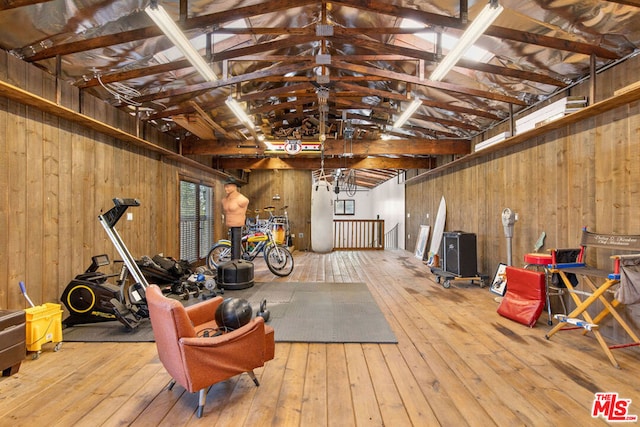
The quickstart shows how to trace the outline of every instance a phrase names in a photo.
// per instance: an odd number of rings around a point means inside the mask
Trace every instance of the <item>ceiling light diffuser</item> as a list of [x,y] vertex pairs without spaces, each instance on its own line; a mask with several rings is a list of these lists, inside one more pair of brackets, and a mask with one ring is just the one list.
[[152,1],[150,5],[145,8],[145,11],[154,22],[171,41],[183,54],[187,59],[202,76],[206,81],[216,81],[217,77],[210,67],[189,41],[184,34],[162,6],[158,5],[156,1]]
[[395,122],[393,125],[394,128],[400,128],[416,111],[422,104],[422,101],[419,99],[415,99],[409,106]]
[[473,22],[469,25],[456,45],[437,66],[428,79],[435,81],[441,81],[446,75],[455,65],[466,52],[478,39],[495,20],[504,9],[497,1],[491,0],[480,13]]
[[227,105],[241,122],[242,122],[249,128],[253,130],[255,126],[253,122],[244,110],[236,100],[230,96],[225,102]]

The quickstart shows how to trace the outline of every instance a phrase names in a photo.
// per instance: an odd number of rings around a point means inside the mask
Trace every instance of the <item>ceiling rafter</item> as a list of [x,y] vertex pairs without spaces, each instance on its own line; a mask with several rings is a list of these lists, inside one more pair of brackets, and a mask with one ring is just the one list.
[[[606,49],[586,43],[578,42],[554,37],[550,37],[517,30],[500,27],[493,25],[486,30],[484,35],[525,43],[538,45],[543,47],[580,53],[587,55],[594,55],[608,59],[619,59],[619,55]],[[377,1],[367,0],[339,0],[332,3],[356,8],[361,10],[370,11],[406,18],[436,27],[449,27],[463,31],[466,25],[458,18],[434,14],[411,8],[407,8]]]
[[[273,165],[284,162],[301,168],[306,163],[317,169],[318,153],[305,152],[292,159],[247,138],[242,125],[223,102],[230,94],[246,104],[246,112],[257,121],[258,131],[274,142],[286,135],[309,142],[319,141],[318,120],[326,118],[325,156],[340,167],[347,161],[360,168],[362,185],[379,182],[412,165],[423,169],[437,166],[436,156],[463,156],[471,151],[472,142],[489,135],[539,102],[639,49],[640,43],[636,33],[639,0],[620,0],[578,9],[585,16],[575,16],[577,0],[542,6],[537,2],[509,3],[500,19],[485,32],[480,43],[495,55],[486,63],[461,59],[444,82],[432,82],[426,76],[440,58],[437,47],[420,36],[426,32],[461,34],[467,25],[458,15],[458,5],[442,0],[426,2],[371,0],[338,0],[330,2],[306,0],[271,0],[221,11],[205,0],[189,0],[188,8],[202,15],[186,17],[177,22],[190,39],[204,34],[217,37],[205,56],[220,80],[204,83],[186,59],[160,64],[154,53],[171,53],[166,39],[132,0],[123,0],[120,8],[101,9],[101,17],[91,18],[96,9],[78,0],[65,0],[61,6],[66,23],[53,14],[51,24],[39,25],[33,34],[7,37],[6,49],[81,89],[131,113],[178,140],[184,153],[209,156],[212,163],[245,161]],[[54,7],[51,2],[39,0],[5,0],[0,10],[14,9],[10,15],[38,8],[38,14]],[[423,103],[403,127],[392,128],[393,119],[416,96]],[[318,89],[327,90],[326,115],[319,115]],[[184,0],[163,0],[174,11],[188,3]],[[404,17],[420,23],[419,28],[400,27]],[[247,28],[224,28],[226,24],[242,19]],[[132,89],[123,103],[117,89],[125,90]],[[84,31],[73,31],[73,23],[82,20]],[[593,11],[606,20],[585,19]],[[541,21],[541,16],[550,17],[555,12],[559,19]],[[611,14],[616,29],[605,23]],[[134,109],[128,102],[141,104]],[[103,15],[107,9],[115,16]]]
[[236,84],[252,80],[263,76],[284,74],[291,72],[313,68],[316,64],[306,63],[290,64],[266,69],[237,76],[228,77],[226,80],[221,80],[191,85],[185,87],[161,90],[155,93],[141,96],[133,100],[141,103],[181,95],[193,95],[199,92],[207,91],[212,89]]
[[355,72],[380,76],[393,80],[403,81],[437,89],[485,98],[497,101],[519,105],[526,106],[526,102],[517,98],[503,95],[492,92],[463,87],[453,84],[426,80],[416,76],[411,76],[404,74],[391,71],[383,70],[372,67],[348,63],[340,60],[332,61],[332,67]]
[[[58,55],[66,55],[101,48],[163,35],[159,28],[155,26],[147,26],[147,27],[96,37],[84,40],[66,43],[44,49],[29,56],[25,56],[24,61],[33,62],[52,58]],[[250,6],[241,7],[206,15],[185,19],[179,26],[185,31],[217,26],[234,21],[268,13],[300,7],[317,2],[314,0],[279,0],[270,1]]]

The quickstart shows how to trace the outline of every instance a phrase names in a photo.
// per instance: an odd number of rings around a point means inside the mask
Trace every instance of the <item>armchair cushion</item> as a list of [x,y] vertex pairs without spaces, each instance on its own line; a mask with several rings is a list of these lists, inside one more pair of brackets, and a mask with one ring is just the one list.
[[545,273],[519,268],[512,267],[508,266],[506,269],[507,291],[497,310],[500,315],[530,327],[534,326],[544,307],[546,291],[545,286]]

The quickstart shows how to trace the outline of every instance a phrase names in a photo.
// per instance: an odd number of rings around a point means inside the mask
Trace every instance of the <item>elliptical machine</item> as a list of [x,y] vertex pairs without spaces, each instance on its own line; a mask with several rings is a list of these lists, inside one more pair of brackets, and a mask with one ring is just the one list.
[[[106,281],[109,278],[117,275],[107,275],[99,271],[99,267],[109,264],[109,259],[107,255],[99,255],[92,257],[92,263],[85,272],[75,277],[66,287],[61,297],[63,303],[69,311],[70,315],[62,322],[64,326],[71,326],[76,324],[93,323],[112,320],[118,320],[131,330],[135,329],[143,318],[149,318],[145,292],[148,283],[146,279],[114,227],[129,207],[136,207],[141,205],[137,199],[129,199],[113,198],[114,207],[104,214],[99,215],[99,220],[123,260],[123,265],[117,281],[117,286]],[[128,285],[129,275],[133,280],[133,284]]]

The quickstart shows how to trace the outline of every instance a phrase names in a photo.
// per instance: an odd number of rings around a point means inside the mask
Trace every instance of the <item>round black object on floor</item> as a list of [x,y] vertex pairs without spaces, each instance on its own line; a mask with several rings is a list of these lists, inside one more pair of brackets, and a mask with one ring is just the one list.
[[254,286],[254,266],[252,262],[240,259],[236,259],[219,265],[217,269],[216,283],[221,289],[228,290],[236,290],[245,289]]
[[246,299],[240,298],[225,298],[223,302],[217,307],[215,314],[215,319],[218,326],[225,329],[225,331],[231,331],[240,328],[249,323],[252,317],[252,308]]

